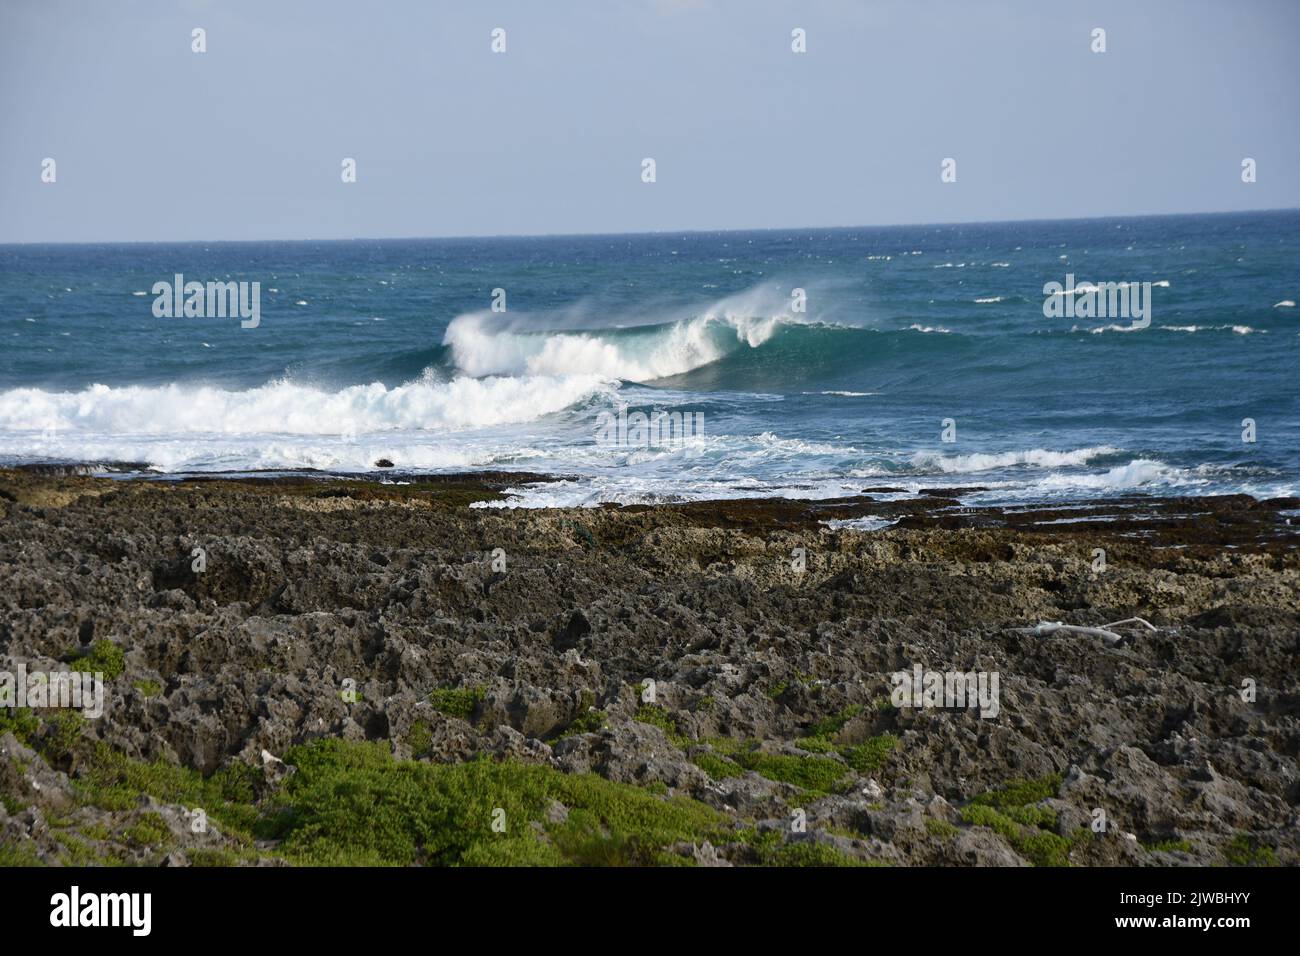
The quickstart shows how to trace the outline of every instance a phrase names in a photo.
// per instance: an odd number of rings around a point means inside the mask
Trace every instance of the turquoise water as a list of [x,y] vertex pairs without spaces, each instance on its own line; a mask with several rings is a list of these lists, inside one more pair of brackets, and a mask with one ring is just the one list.
[[[459,240],[0,246],[0,461],[130,461],[158,473],[301,469],[388,474],[373,464],[384,457],[406,472],[484,468],[560,472],[576,479],[528,492],[527,503],[585,503],[747,495],[833,496],[873,487],[982,486],[970,501],[1025,502],[1133,492],[1291,494],[1300,486],[1300,320],[1292,303],[1300,297],[1300,212],[854,229]],[[153,286],[178,272],[187,280],[260,282],[260,323],[249,329],[232,317],[155,318]],[[1124,318],[1044,315],[1044,283],[1067,281],[1151,283],[1149,326]],[[597,434],[601,413],[616,416],[625,412],[681,412],[703,433],[652,442],[643,433]],[[1243,419],[1254,419],[1256,442],[1242,442]],[[505,312],[491,311],[495,288],[504,290]]]

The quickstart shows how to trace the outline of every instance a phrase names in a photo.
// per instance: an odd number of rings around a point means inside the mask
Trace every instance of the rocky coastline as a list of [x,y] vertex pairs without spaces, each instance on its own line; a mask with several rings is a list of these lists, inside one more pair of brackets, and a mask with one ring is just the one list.
[[[1258,865],[1300,863],[1300,568],[1298,500],[1145,497],[1018,509],[966,507],[960,487],[913,497],[879,487],[829,502],[768,499],[549,510],[509,508],[509,488],[541,474],[387,475],[388,483],[334,476],[155,481],[31,469],[0,472],[0,669],[103,674],[103,716],[68,709],[0,707],[0,863],[57,865],[515,864]],[[899,706],[897,673],[997,675],[997,716],[934,701]],[[1151,625],[1116,625],[1116,645],[1076,632],[1025,633],[1043,621],[1097,627],[1138,617]]]

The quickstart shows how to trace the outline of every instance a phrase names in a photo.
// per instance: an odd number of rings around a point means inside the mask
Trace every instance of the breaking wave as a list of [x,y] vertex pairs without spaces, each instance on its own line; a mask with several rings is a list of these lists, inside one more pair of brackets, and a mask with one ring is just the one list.
[[156,435],[199,434],[265,434],[336,435],[344,432],[369,433],[395,429],[445,430],[483,427],[531,421],[591,399],[614,388],[605,377],[590,375],[468,378],[464,376],[441,382],[429,376],[391,388],[377,382],[328,391],[283,380],[239,391],[183,385],[109,387],[100,383],[78,392],[53,392],[24,388],[0,392],[0,430]]
[[933,452],[919,452],[912,457],[911,464],[919,470],[946,473],[971,473],[1018,466],[1029,466],[1045,468],[1059,468],[1084,465],[1093,459],[1118,453],[1118,449],[1108,446],[1100,446],[1061,452],[1039,449],[986,454],[977,453],[973,454],[946,456]]

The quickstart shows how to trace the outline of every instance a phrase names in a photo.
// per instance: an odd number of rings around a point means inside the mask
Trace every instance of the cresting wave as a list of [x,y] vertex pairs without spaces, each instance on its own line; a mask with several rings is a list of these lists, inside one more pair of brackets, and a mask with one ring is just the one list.
[[99,383],[79,392],[49,392],[38,389],[12,389],[0,393],[0,430],[156,435],[199,434],[269,434],[336,435],[344,432],[371,433],[394,429],[442,430],[485,427],[526,422],[601,396],[612,397],[613,385],[599,375],[468,378],[463,376],[444,382],[428,377],[390,388],[378,382],[329,391],[282,380],[242,391],[184,385],[110,387]]
[[442,355],[409,382],[391,386],[378,381],[329,390],[285,379],[241,390],[191,384],[107,386],[99,383],[73,392],[21,387],[0,392],[0,431],[14,433],[51,432],[69,436],[292,435],[370,434],[396,430],[444,431],[521,424],[598,400],[614,403],[620,381],[649,381],[687,372],[715,362],[736,350],[760,348],[784,325],[816,325],[772,310],[771,291],[765,288],[718,302],[702,314],[666,323],[599,330],[529,330],[499,314],[473,313],[453,319],[444,335]]
[[947,474],[980,472],[1017,466],[1031,466],[1045,468],[1060,468],[1085,465],[1092,459],[1119,453],[1119,449],[1108,446],[1098,446],[1062,452],[1038,449],[989,454],[980,453],[948,456],[932,452],[919,452],[912,457],[911,465],[922,472],[939,472]]
[[718,308],[692,318],[661,324],[610,329],[530,330],[499,315],[483,312],[461,315],[450,323],[442,339],[456,368],[470,375],[556,375],[591,374],[614,380],[644,382],[682,374],[715,362],[740,348],[756,349],[771,339],[781,326],[810,324],[788,314],[757,315]]

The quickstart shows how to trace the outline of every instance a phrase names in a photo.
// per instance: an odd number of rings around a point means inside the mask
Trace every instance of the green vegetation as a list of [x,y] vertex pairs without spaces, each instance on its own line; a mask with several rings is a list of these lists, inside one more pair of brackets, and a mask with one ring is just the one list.
[[81,711],[66,710],[57,712],[46,718],[43,751],[50,759],[61,760],[69,755],[81,737],[85,721]]
[[856,773],[865,774],[879,770],[899,743],[898,738],[891,733],[883,733],[859,744],[848,746],[841,746],[833,743],[833,739],[847,723],[865,712],[863,705],[850,705],[833,714],[816,721],[808,727],[803,738],[797,742],[797,746],[811,753],[828,754],[837,753]]
[[1023,826],[1051,829],[1056,826],[1058,814],[1045,808],[1031,805],[1004,807],[1000,812],[1006,817]]
[[91,651],[80,656],[69,665],[71,670],[90,674],[101,673],[106,681],[118,678],[125,668],[124,652],[121,647],[104,638],[95,642]]
[[1191,852],[1193,848],[1190,842],[1184,839],[1169,839],[1167,840],[1157,841],[1143,844],[1144,848],[1151,852]]
[[469,721],[484,697],[484,689],[476,687],[466,688],[446,688],[433,691],[429,696],[430,702],[434,708],[445,715]]
[[1057,795],[1062,779],[1060,774],[1049,774],[1038,779],[1016,778],[999,787],[975,796],[961,814],[966,824],[988,827],[1003,836],[1017,852],[1036,866],[1069,866],[1069,851],[1093,834],[1083,827],[1068,840],[1054,832],[1058,819],[1057,813],[1034,804]]
[[807,737],[796,740],[795,745],[800,749],[810,753],[821,754],[837,753],[836,745],[822,737]]
[[1224,847],[1224,856],[1228,863],[1235,866],[1278,866],[1275,851],[1270,847],[1259,845],[1257,841],[1247,834],[1243,833],[1238,835]]
[[860,705],[850,705],[837,713],[815,722],[806,730],[805,738],[831,738],[841,730],[846,723],[863,712],[864,708]]
[[60,855],[61,862],[67,866],[121,866],[124,862],[120,856],[112,853],[100,853],[88,843],[70,834],[60,834],[58,838],[64,850]]
[[557,738],[562,739],[571,735],[598,732],[604,725],[608,715],[605,711],[596,709],[594,696],[591,692],[585,691],[581,695],[578,707],[578,714]]
[[833,743],[833,739],[847,723],[865,712],[863,705],[850,705],[833,714],[816,721],[807,728],[805,735],[797,742],[797,746],[810,753],[827,754],[837,754],[857,773],[866,774],[879,770],[899,743],[898,737],[889,733],[883,733],[859,744],[848,746],[841,746]]
[[171,843],[173,839],[171,832],[162,816],[154,811],[142,815],[135,823],[124,831],[124,835],[131,844],[141,847],[155,848],[165,846]]
[[29,842],[22,843],[0,843],[0,868],[13,867],[32,867],[42,865],[33,846]]
[[[568,775],[544,766],[482,760],[453,765],[395,761],[383,745],[329,740],[291,749],[284,759],[298,768],[275,799],[265,832],[282,841],[278,851],[296,863],[332,865],[487,864],[645,864],[681,861],[662,849],[677,841],[727,840],[727,819],[707,806],[683,798],[663,799],[636,787],[612,783],[594,775]],[[569,814],[563,823],[542,823],[553,800],[566,805]],[[533,827],[540,823],[544,836]]]
[[192,770],[160,761],[148,763],[132,760],[100,742],[95,742],[84,755],[85,759],[80,776],[74,780],[74,786],[83,803],[106,810],[125,811],[137,806],[140,794],[149,794],[162,802],[202,808],[228,835],[250,837],[259,816],[252,805],[254,797],[254,781],[260,774],[255,768],[236,763],[207,778]]
[[865,861],[844,855],[831,846],[804,840],[796,842],[785,842],[782,834],[775,829],[755,830],[741,831],[737,836],[738,840],[750,846],[755,853],[760,864],[770,866],[817,867],[871,867],[888,865],[880,861]]
[[759,741],[747,741],[728,738],[711,738],[706,741],[713,752],[698,754],[690,759],[716,779],[739,775],[745,770],[751,770],[771,780],[789,783],[804,790],[806,796],[813,799],[838,791],[850,769],[843,761],[832,756],[819,756],[820,738],[804,738],[797,743],[800,748],[810,750],[810,755],[769,754],[758,752]]
[[800,867],[856,867],[879,866],[884,864],[874,861],[864,861],[846,856],[829,845],[809,842],[784,843],[762,856],[764,865]]
[[765,754],[754,751],[737,752],[733,759],[743,768],[754,771],[771,780],[788,783],[799,787],[814,796],[822,796],[834,791],[836,784],[846,775],[847,769],[840,761],[826,757]]
[[840,752],[850,767],[862,775],[880,769],[899,743],[899,739],[891,733],[883,733],[861,744],[842,749]]
[[938,818],[928,817],[925,822],[927,832],[936,837],[946,839],[957,835],[960,831],[958,827],[948,821]]
[[20,708],[0,707],[0,734],[11,733],[20,741],[30,745],[40,728],[40,720],[28,708]]
[[109,830],[106,826],[96,823],[82,823],[77,827],[81,835],[88,837],[95,840],[108,840],[111,834]]
[[430,727],[425,721],[420,720],[412,723],[407,733],[406,742],[413,756],[417,758],[427,755],[432,745],[432,733]]
[[562,736],[568,736],[572,734],[593,733],[599,731],[604,725],[607,715],[604,710],[589,709],[574,719]]
[[1050,774],[1042,777],[1031,779],[1019,778],[1013,779],[1001,787],[980,794],[973,798],[972,803],[980,805],[1002,808],[1023,806],[1056,796],[1063,778],[1060,774]]
[[197,867],[227,867],[239,865],[240,861],[248,858],[235,851],[222,848],[193,848],[186,851],[186,857],[191,865]]
[[[594,775],[571,775],[543,766],[483,759],[452,765],[395,760],[386,744],[323,740],[290,749],[284,760],[297,768],[276,791],[257,797],[261,771],[238,763],[205,779],[196,771],[163,763],[136,762],[96,741],[81,738],[77,745],[82,770],[72,783],[79,804],[127,814],[138,806],[141,794],[188,807],[201,806],[237,846],[186,851],[194,865],[231,865],[269,853],[253,849],[253,839],[279,841],[272,854],[302,865],[519,864],[682,864],[691,860],[667,849],[677,842],[726,844],[737,839],[730,819],[698,801],[658,796],[650,789],[610,782]],[[116,837],[97,823],[60,835],[65,863],[117,863],[125,847],[165,848],[175,842],[163,816],[152,812],[137,815]],[[0,865],[31,865],[38,861],[30,846],[0,846]],[[21,725],[29,741],[52,736],[28,714],[5,714],[7,725]],[[567,808],[567,816],[558,823],[547,812],[557,800]],[[84,836],[109,845],[97,849]]]
[[142,693],[145,698],[152,698],[158,696],[162,690],[162,686],[160,682],[149,679],[139,680],[134,682],[133,686]]
[[[83,734],[80,713],[66,712],[41,719],[28,711],[0,710],[0,731],[10,731],[49,757],[74,755],[79,772],[71,780],[77,803],[127,815],[128,825],[77,824],[75,811],[48,818],[62,845],[61,862],[75,865],[120,863],[128,847],[164,850],[177,842],[161,814],[138,812],[142,793],[169,804],[203,808],[234,846],[186,851],[193,865],[232,865],[270,854],[301,865],[608,865],[691,864],[690,855],[668,849],[676,844],[749,845],[756,863],[801,866],[861,865],[830,845],[787,838],[783,831],[738,831],[729,817],[695,800],[665,796],[667,787],[617,784],[591,774],[567,774],[543,765],[481,759],[453,765],[394,759],[388,744],[322,740],[292,748],[283,758],[297,770],[271,791],[260,770],[238,762],[206,778],[196,771],[162,762],[138,762]],[[813,725],[818,732],[800,742],[813,749],[806,754],[760,752],[758,741],[714,738],[690,758],[716,780],[750,771],[796,787],[811,799],[837,791],[853,770],[878,769],[899,745],[888,733],[856,746],[836,749],[823,735],[857,715],[850,707]],[[1056,814],[1039,803],[1059,790],[1059,775],[1014,781],[976,797],[961,813],[964,824],[991,828],[1035,866],[1068,866],[1070,851],[1091,834],[1084,828],[1069,839],[1055,834]],[[1238,865],[1272,864],[1275,853],[1243,834],[1225,848],[1225,858]],[[673,714],[658,705],[640,706],[635,719],[660,727],[680,744],[686,741]],[[478,689],[440,691],[442,706],[471,715],[482,697]],[[0,846],[0,864],[25,865],[36,861],[31,847]],[[414,753],[426,752],[433,739],[427,723],[415,722],[406,737]],[[928,819],[925,825],[931,836],[948,840],[960,831],[946,820]],[[604,719],[585,696],[588,707],[570,727]],[[257,850],[253,841],[273,841],[274,850]]]
[[696,754],[689,759],[701,768],[712,778],[716,780],[743,776],[744,770],[736,763],[726,757],[705,751]]
[[660,728],[673,743],[680,747],[687,746],[691,741],[680,731],[676,718],[663,707],[653,704],[642,704],[634,715],[633,719],[639,722],[649,724]]
[[[969,825],[988,827],[1004,837],[1017,852],[1036,866],[1069,866],[1069,852],[1082,841],[1091,837],[1091,831],[1082,827],[1070,840],[1042,827],[1056,826],[1056,815],[1048,813],[1046,817],[1038,813],[1015,813],[1019,820],[988,805],[973,803],[962,810],[962,820]],[[1034,820],[1034,824],[1022,823],[1021,820]],[[1037,810],[1023,807],[1017,810]]]

